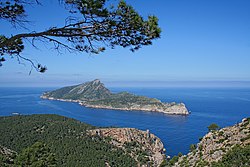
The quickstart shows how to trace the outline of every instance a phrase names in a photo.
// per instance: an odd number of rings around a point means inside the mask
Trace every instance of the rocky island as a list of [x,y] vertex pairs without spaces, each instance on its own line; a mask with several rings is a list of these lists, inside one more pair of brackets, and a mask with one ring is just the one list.
[[54,91],[46,92],[40,97],[44,99],[55,100],[74,102],[76,102],[83,106],[87,107],[107,109],[124,110],[130,111],[134,110],[141,111],[146,111],[159,112],[167,114],[189,115],[189,113],[187,109],[183,103],[174,103],[176,102],[168,103],[164,103],[157,99],[148,97],[135,95],[127,92],[113,93],[103,85],[97,78],[96,80],[78,85],[65,87]]

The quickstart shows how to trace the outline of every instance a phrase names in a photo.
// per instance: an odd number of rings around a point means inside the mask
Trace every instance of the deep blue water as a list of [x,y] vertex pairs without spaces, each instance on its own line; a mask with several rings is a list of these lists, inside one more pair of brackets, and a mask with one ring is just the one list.
[[250,88],[246,89],[240,88],[229,88],[225,89],[219,88],[111,88],[112,92],[124,91],[128,91],[136,94],[154,97],[166,102],[170,102],[174,101],[179,102],[184,102],[188,109],[192,111],[191,115],[187,116],[174,116],[162,114],[162,113],[130,111],[122,111],[86,108],[74,103],[55,101],[44,100],[39,98],[42,92],[52,90],[52,88],[0,88],[0,116],[6,116],[16,112],[23,114],[46,114],[50,113],[57,114],[69,117],[97,126],[106,126],[129,127],[137,128],[143,130],[149,129],[153,133],[160,137],[164,144],[166,149],[166,154],[173,156],[179,152],[186,153],[188,152],[190,144],[198,142],[199,137],[200,137],[207,133],[207,126],[212,123],[216,123],[222,127],[229,126],[241,121],[243,117],[250,117]]

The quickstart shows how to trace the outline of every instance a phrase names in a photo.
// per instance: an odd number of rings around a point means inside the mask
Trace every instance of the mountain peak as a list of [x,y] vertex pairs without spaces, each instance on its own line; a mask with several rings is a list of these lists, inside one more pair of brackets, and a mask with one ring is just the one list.
[[102,82],[98,79],[96,79],[90,82],[94,83],[92,84],[100,84]]
[[51,97],[52,96],[55,97],[55,98],[79,100],[93,100],[104,99],[110,96],[111,94],[111,93],[104,85],[99,79],[95,79],[95,80],[81,84],[74,86],[66,87],[53,91],[49,93]]

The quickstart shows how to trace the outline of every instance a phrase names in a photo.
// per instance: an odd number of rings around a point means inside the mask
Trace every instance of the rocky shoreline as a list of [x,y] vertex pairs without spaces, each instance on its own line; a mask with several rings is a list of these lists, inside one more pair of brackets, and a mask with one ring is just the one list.
[[177,115],[188,115],[189,113],[184,104],[182,103],[173,105],[168,107],[167,110],[160,109],[156,107],[154,108],[153,106],[152,108],[148,107],[138,107],[122,108],[118,108],[109,106],[101,105],[97,105],[85,104],[84,102],[80,102],[79,104],[86,107],[92,108],[107,109],[115,110],[132,111],[139,111],[154,112],[158,112],[166,114]]
[[77,103],[82,106],[90,108],[105,109],[115,110],[130,111],[139,111],[154,112],[158,112],[166,114],[175,115],[189,115],[190,113],[185,106],[185,104],[183,103],[175,104],[177,103],[165,103],[165,109],[157,107],[158,106],[151,106],[147,105],[143,106],[139,106],[125,107],[121,108],[109,106],[103,105],[96,105],[88,104],[88,101],[75,100],[69,99],[63,99],[50,97],[46,95],[45,96],[46,92],[45,94],[41,95],[40,98],[44,99],[61,101],[68,102],[72,102]]
[[196,149],[192,151],[191,151],[186,155],[181,156],[178,160],[174,165],[174,167],[193,166],[211,166],[212,163],[220,161],[225,154],[226,154],[236,146],[238,146],[245,147],[250,145],[250,118],[244,118],[241,122],[236,124],[232,126],[226,127],[219,130],[211,131],[201,138],[199,143],[196,145]]

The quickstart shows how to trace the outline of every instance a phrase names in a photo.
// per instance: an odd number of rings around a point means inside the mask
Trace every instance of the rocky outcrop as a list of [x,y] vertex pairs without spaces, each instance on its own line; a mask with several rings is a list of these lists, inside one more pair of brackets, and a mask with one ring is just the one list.
[[117,147],[122,148],[126,152],[132,156],[138,162],[138,166],[142,166],[143,167],[148,165],[158,167],[163,161],[165,156],[164,153],[165,150],[163,144],[160,139],[153,134],[150,133],[149,130],[145,131],[137,130],[139,129],[129,128],[106,128],[104,129],[98,129],[90,130],[89,129],[88,134],[94,136],[99,136],[107,140],[112,144]]
[[0,167],[1,165],[4,166],[12,166],[14,162],[14,158],[17,153],[16,152],[9,149],[0,145],[0,158],[2,157],[2,159],[0,159],[1,162],[0,163]]
[[186,104],[182,103],[171,105],[167,103],[161,103],[164,105],[151,105],[153,104],[145,105],[138,105],[136,104],[128,106],[118,107],[111,106],[99,104],[98,105],[90,104],[87,102],[80,102],[79,104],[83,106],[92,108],[109,109],[116,110],[133,111],[131,110],[140,111],[158,112],[160,112],[165,114],[182,115],[188,115],[189,113],[189,112],[185,106],[185,105]]
[[167,114],[171,114],[188,115],[189,113],[186,107],[183,103],[164,103],[157,99],[153,98],[149,98],[144,96],[140,96],[125,92],[115,94],[110,92],[104,85],[100,80],[94,80],[94,81],[74,86],[67,87],[63,88],[53,91],[45,93],[40,97],[44,99],[65,101],[76,102],[83,106],[94,108],[110,109],[119,110],[125,110],[130,111],[135,110],[140,111],[144,111],[161,112]]
[[193,151],[179,158],[178,162],[174,165],[175,167],[186,166],[202,166],[210,166],[212,162],[217,162],[222,159],[223,155],[224,155],[235,146],[242,146],[242,147],[246,146],[250,144],[250,119],[248,119],[244,118],[242,122],[230,127],[228,127],[215,131],[210,132],[203,137],[201,141],[197,144],[197,148]]

